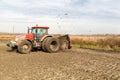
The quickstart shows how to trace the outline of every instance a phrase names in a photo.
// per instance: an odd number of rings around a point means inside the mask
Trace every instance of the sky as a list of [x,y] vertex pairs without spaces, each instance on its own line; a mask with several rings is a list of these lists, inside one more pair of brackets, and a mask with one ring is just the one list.
[[0,32],[21,33],[26,33],[27,31],[27,27],[31,27],[36,25],[37,24],[41,26],[48,26],[50,27],[49,32],[51,34],[120,34],[120,0],[0,0]]

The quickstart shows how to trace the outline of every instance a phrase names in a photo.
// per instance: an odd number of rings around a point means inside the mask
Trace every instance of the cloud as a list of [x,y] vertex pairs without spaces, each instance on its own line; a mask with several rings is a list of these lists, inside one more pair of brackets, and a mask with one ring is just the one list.
[[99,17],[104,18],[114,18],[119,17],[120,19],[120,5],[117,3],[120,3],[120,1],[116,0],[76,0],[72,3],[70,4],[72,5],[71,8],[72,10],[71,11],[75,12],[79,15],[78,16],[82,15],[80,16],[88,16],[94,18],[101,18]]
[[[0,3],[0,23],[8,23],[17,26],[17,25],[26,26],[27,24],[31,24],[32,25],[38,23],[39,23],[42,25],[46,25],[55,26],[50,28],[52,28],[51,32],[54,31],[54,32],[56,31],[52,29],[57,29],[56,32],[56,33],[61,31],[59,31],[59,27],[60,25],[63,32],[64,33],[78,33],[76,34],[82,33],[86,33],[90,31],[94,31],[93,33],[98,31],[100,33],[104,33],[107,32],[108,29],[104,27],[107,26],[111,27],[108,32],[112,32],[114,33],[116,32],[111,30],[113,30],[113,25],[118,24],[117,29],[120,24],[119,25],[120,15],[120,4],[119,6],[120,1],[118,0],[28,0],[1,0]],[[103,27],[106,30],[103,32],[102,32]],[[18,30],[22,31],[22,29],[17,30],[20,31]],[[117,33],[119,32],[117,31],[116,31]],[[68,29],[69,27],[69,31]],[[73,30],[74,29],[76,30]],[[96,30],[97,29],[99,30]]]
[[[120,1],[116,0],[28,0],[30,1],[22,0],[2,0],[2,4],[4,4],[5,8],[3,9],[9,10],[14,13],[16,14],[16,13],[24,15],[27,17],[29,16],[33,17],[50,16],[65,15],[63,14],[68,13],[72,18],[74,17],[78,17],[78,19],[81,15],[82,17],[84,16],[99,17],[120,17],[120,7],[119,9],[120,5],[117,3],[120,3]],[[2,13],[2,10],[1,11]]]
[[[0,12],[4,12],[8,14],[14,13],[13,14],[13,16],[15,12],[15,16],[17,14],[25,15],[23,16],[30,17],[34,17],[49,16],[55,16],[59,14],[64,13],[66,4],[67,3],[63,0],[55,0],[57,1],[53,0],[49,1],[50,0],[33,0],[35,1],[31,0],[28,1],[24,0],[8,0],[10,1],[6,0],[2,0],[1,5],[2,3],[3,10],[2,7]],[[66,1],[68,2],[70,0]],[[13,17],[14,19],[14,16]]]

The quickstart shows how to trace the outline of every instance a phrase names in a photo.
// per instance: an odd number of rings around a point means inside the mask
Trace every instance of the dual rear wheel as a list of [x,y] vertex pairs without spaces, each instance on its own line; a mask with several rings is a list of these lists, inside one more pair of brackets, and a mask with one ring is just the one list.
[[51,37],[47,37],[42,43],[42,48],[43,50],[51,53],[58,52],[60,48],[59,46],[60,46],[59,40],[56,38]]
[[60,40],[56,38],[50,37],[48,37],[45,39],[44,40],[42,43],[42,47],[43,51],[52,53],[57,52],[60,50],[64,51],[69,48],[67,47],[69,46],[68,43],[69,45],[68,40],[64,39],[62,40]]

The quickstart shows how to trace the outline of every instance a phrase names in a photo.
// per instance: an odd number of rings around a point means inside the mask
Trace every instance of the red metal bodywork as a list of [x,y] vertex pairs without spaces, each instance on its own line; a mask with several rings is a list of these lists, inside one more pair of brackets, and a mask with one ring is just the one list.
[[41,38],[40,42],[41,42],[47,37],[53,37],[50,35],[45,35]]
[[14,40],[18,43],[19,43],[24,40],[33,40],[34,38],[34,34],[22,34],[24,35],[20,35],[16,36],[16,40]]
[[[25,34],[16,36],[16,42],[18,43],[22,41],[23,40],[33,40],[35,37],[35,35],[31,33],[32,34]],[[39,26],[37,25],[31,28],[36,28],[49,29],[49,27],[45,26]],[[42,41],[49,35],[46,35],[42,37],[40,41]]]
[[34,34],[25,34],[27,40],[31,40],[34,39]]
[[49,29],[49,27],[47,26],[39,26],[37,25],[31,28],[38,28]]

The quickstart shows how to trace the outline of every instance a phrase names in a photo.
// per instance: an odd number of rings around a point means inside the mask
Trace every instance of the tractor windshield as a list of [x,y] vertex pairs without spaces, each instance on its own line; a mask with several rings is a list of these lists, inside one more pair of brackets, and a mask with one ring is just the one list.
[[33,34],[37,33],[36,32],[36,29],[34,27],[31,32]]
[[33,28],[32,30],[32,34],[37,34],[41,36],[44,34],[47,34],[47,29],[37,28]]
[[48,33],[48,29],[40,28],[32,28],[32,29],[31,33],[35,35],[35,38],[39,40],[42,36]]

